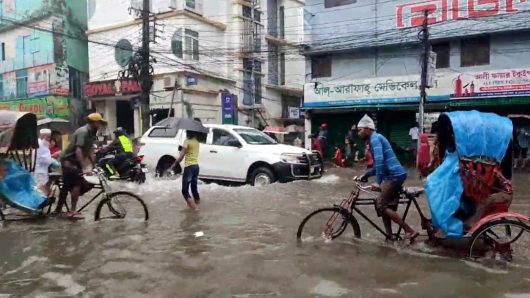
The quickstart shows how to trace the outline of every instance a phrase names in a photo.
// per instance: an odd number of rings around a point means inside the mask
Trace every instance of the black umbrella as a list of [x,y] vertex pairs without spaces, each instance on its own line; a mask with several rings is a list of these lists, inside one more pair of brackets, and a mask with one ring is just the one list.
[[201,122],[188,118],[178,118],[170,117],[159,122],[154,126],[162,126],[179,130],[180,129],[188,131],[191,131],[199,133],[208,134],[209,130],[203,126]]

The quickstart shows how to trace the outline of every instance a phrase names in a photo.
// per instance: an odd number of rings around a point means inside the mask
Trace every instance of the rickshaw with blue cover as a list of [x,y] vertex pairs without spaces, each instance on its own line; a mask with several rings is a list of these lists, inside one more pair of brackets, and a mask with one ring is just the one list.
[[[66,197],[67,193],[62,190],[61,174],[50,175],[52,193],[48,198],[36,187],[32,174],[35,169],[37,158],[36,152],[39,147],[37,132],[37,118],[35,114],[29,113],[6,111],[0,111],[0,221],[11,221],[29,219],[51,215],[52,205],[57,201],[55,197],[59,194],[59,202],[63,203],[67,210]],[[97,191],[94,197],[76,211],[80,212],[99,199],[95,212],[95,220],[106,219],[132,219],[140,221],[147,221],[149,217],[147,206],[141,198],[135,194],[127,191],[112,191],[108,184],[103,170],[97,167],[90,173],[85,173],[85,178],[92,188]],[[6,215],[3,209],[6,205],[23,212]]]
[[[422,228],[427,231],[428,243],[438,246],[463,248],[471,259],[478,259],[486,256],[507,261],[517,258],[530,265],[530,217],[510,210],[513,197],[512,179],[513,159],[513,124],[509,118],[490,113],[483,113],[476,111],[459,111],[455,112],[442,113],[439,118],[437,135],[438,149],[434,154],[439,154],[442,162],[427,178],[424,188],[405,187],[401,192],[399,203],[403,208],[402,217],[405,221],[412,206],[419,214]],[[372,225],[388,239],[403,239],[403,232],[400,228],[395,235],[389,235],[364,212],[358,207],[365,206],[374,206],[377,194],[373,192],[358,179],[355,179],[355,187],[348,198],[330,208],[318,209],[307,216],[299,226],[297,236],[301,240],[321,237],[327,241],[335,239],[348,231],[347,227],[351,225],[353,238],[361,238],[361,230],[356,214]],[[418,200],[425,193],[430,211],[430,220],[421,210]],[[324,215],[323,219],[316,222],[315,230],[311,230],[310,224],[320,215]],[[361,198],[359,194],[368,194],[370,198]],[[518,254],[514,254],[516,242]],[[312,231],[314,236],[309,236]]]

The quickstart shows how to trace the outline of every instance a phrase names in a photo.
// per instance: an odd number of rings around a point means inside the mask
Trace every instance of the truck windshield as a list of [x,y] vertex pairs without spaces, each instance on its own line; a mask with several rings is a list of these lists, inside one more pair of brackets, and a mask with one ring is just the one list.
[[238,134],[244,139],[246,143],[253,145],[270,145],[277,144],[277,142],[273,139],[264,133],[260,131],[253,129],[234,129],[234,131]]

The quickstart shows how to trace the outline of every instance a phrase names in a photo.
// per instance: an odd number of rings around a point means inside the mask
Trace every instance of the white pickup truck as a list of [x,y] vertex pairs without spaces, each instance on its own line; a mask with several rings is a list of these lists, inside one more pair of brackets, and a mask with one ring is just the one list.
[[[276,181],[287,182],[295,180],[320,178],[322,174],[322,162],[318,154],[302,148],[279,144],[267,135],[253,128],[231,125],[219,125],[207,124],[203,125],[210,130],[205,144],[201,144],[199,153],[200,179],[217,181],[215,180],[249,183],[253,185],[263,185],[272,183]],[[139,154],[144,156],[144,162],[161,177],[175,160],[179,153],[179,148],[186,138],[186,131],[156,126],[149,129],[141,139],[141,148]]]

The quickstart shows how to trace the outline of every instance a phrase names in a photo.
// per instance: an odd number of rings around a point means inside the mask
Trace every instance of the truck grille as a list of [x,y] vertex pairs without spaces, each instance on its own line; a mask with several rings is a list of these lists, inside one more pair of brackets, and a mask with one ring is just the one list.
[[320,158],[318,154],[312,153],[314,154],[310,154],[302,156],[301,156],[298,158],[301,164],[308,164],[308,156],[311,163],[311,165],[317,165],[321,163],[321,162]]

